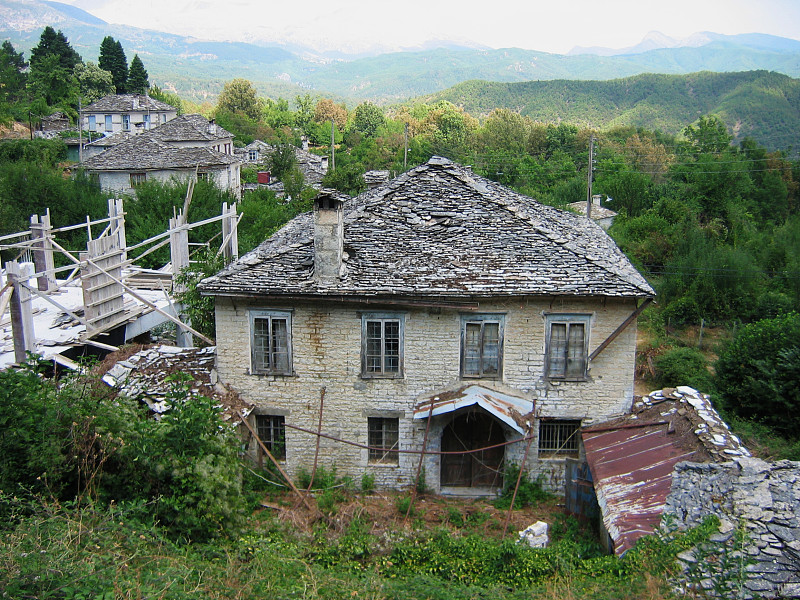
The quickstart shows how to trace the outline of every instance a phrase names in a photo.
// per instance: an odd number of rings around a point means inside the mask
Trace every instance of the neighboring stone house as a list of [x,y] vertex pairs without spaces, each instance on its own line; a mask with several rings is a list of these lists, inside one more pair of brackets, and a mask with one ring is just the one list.
[[98,175],[100,186],[105,191],[134,195],[136,186],[148,180],[166,181],[173,179],[184,181],[195,177],[212,181],[219,188],[231,191],[236,197],[240,197],[240,164],[236,158],[207,147],[181,147],[155,139],[150,134],[140,134],[132,137],[110,147],[103,152],[84,160],[81,166],[89,172]]
[[448,493],[492,491],[501,485],[503,465],[521,462],[531,439],[526,467],[532,475],[542,474],[553,488],[561,487],[565,459],[581,454],[579,428],[629,411],[632,403],[637,314],[655,293],[603,230],[587,219],[539,203],[436,156],[427,163],[353,199],[325,189],[314,201],[314,212],[298,216],[253,251],[200,284],[201,293],[215,297],[218,378],[256,406],[251,418],[261,439],[293,475],[314,463],[317,426],[322,419],[319,464],[335,465],[339,475],[373,474],[378,486],[403,487],[413,482],[424,445],[424,474],[429,490]]
[[146,131],[168,122],[177,116],[177,109],[165,103],[141,94],[119,94],[105,96],[86,107],[82,111],[83,130],[108,135],[120,132],[137,132]]
[[[307,142],[304,148],[295,148],[295,152],[297,168],[303,173],[305,183],[310,186],[319,187],[328,169],[328,157],[314,154],[307,150]],[[271,155],[275,150],[275,146],[266,143],[260,140],[256,140],[250,144],[242,148],[235,149],[235,154],[243,164],[256,165],[269,163]]]
[[[607,231],[612,225],[617,213],[601,205],[601,195],[592,195],[592,205],[590,218]],[[587,201],[581,201],[568,204],[568,207],[579,215],[586,216],[587,210]]]
[[[220,153],[233,156],[233,143],[234,135],[215,123],[198,114],[186,114],[175,118],[153,130],[150,134],[152,138],[176,147],[185,148],[209,148]],[[241,161],[237,157],[237,163]]]

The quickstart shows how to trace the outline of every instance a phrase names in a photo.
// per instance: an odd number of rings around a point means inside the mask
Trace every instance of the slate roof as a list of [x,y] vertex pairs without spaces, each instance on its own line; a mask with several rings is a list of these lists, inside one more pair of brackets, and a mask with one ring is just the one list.
[[137,111],[144,111],[149,110],[158,112],[171,111],[177,110],[172,106],[143,94],[125,94],[113,95],[114,94],[105,96],[83,109],[86,114],[95,112],[104,113],[123,113]]
[[100,147],[109,148],[125,141],[137,134],[122,131],[111,135],[103,136],[85,145],[87,147]]
[[149,131],[152,138],[165,142],[176,142],[199,141],[208,142],[230,140],[234,135],[218,125],[212,123],[202,115],[196,114],[183,114]]
[[[301,171],[307,184],[312,185],[320,184],[327,171],[323,166],[323,157],[319,156],[301,148],[294,147],[297,168]],[[258,162],[266,162],[267,158],[276,150],[275,146],[266,143],[260,140],[256,140],[243,148],[238,148],[233,151],[242,158],[243,162],[248,162],[248,152],[251,150],[258,150],[261,154]]]
[[235,157],[215,151],[206,147],[176,147],[152,138],[150,135],[140,134],[113,146],[100,154],[87,159],[81,164],[84,168],[94,171],[124,171],[139,170],[143,171],[203,167],[234,164],[240,162]]
[[344,203],[344,267],[342,277],[333,283],[313,280],[313,215],[308,213],[298,216],[255,249],[199,285],[206,295],[283,295],[357,297],[423,297],[457,298],[538,295],[648,297],[656,295],[651,287],[599,226],[587,219],[539,203],[498,184],[473,174],[471,170],[436,156],[427,163]]

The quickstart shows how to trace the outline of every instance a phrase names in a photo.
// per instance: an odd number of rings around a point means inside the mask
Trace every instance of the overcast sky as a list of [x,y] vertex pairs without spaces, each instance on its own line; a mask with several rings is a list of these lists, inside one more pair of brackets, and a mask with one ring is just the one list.
[[208,39],[248,41],[259,40],[289,41],[321,49],[359,50],[379,45],[385,48],[413,47],[430,40],[444,40],[483,45],[495,48],[516,47],[564,54],[575,46],[601,46],[619,48],[635,45],[649,32],[655,30],[677,39],[701,31],[729,34],[758,32],[800,39],[800,0],[396,0],[391,2],[377,0],[137,0],[59,0],[79,7],[106,21]]

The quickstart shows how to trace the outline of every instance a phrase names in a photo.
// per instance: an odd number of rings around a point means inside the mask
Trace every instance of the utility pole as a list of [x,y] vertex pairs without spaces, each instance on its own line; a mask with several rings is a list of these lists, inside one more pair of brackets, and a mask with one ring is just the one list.
[[82,130],[82,101],[81,97],[80,88],[79,89],[79,95],[78,102],[79,106],[78,109],[78,121],[79,143],[79,162],[83,163],[83,153]]
[[407,170],[407,165],[408,145],[408,133],[409,127],[406,121],[404,129],[404,171]]
[[592,136],[590,139],[589,155],[588,178],[588,189],[587,198],[586,217],[591,219],[592,202],[593,198],[592,189],[594,166],[594,145],[596,138]]
[[335,170],[335,127],[334,120],[332,117],[331,121],[331,141],[330,145],[331,149],[331,171]]

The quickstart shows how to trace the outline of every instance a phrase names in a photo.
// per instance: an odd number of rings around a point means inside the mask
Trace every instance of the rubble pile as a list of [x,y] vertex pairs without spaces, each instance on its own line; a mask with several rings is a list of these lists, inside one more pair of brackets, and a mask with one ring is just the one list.
[[[671,490],[664,513],[680,527],[692,527],[701,523],[706,516],[714,514],[721,520],[720,532],[710,539],[734,558],[731,569],[743,571],[724,573],[724,577],[743,581],[742,597],[785,598],[800,598],[800,462],[784,461],[769,463],[755,458],[741,457],[734,461],[720,464],[681,463],[676,467]],[[688,572],[691,568],[699,566],[700,554],[696,550],[679,554]],[[736,540],[736,528],[743,528],[743,539]]]
[[171,388],[178,381],[173,375],[182,373],[188,376],[184,383],[188,386],[188,396],[202,395],[218,402],[223,409],[223,420],[229,420],[235,417],[238,410],[246,416],[253,409],[234,392],[218,381],[215,365],[216,347],[196,348],[183,348],[166,345],[161,345],[144,349],[117,363],[103,376],[103,381],[123,394],[133,398],[141,398],[153,412],[159,414],[168,409],[167,398]]

